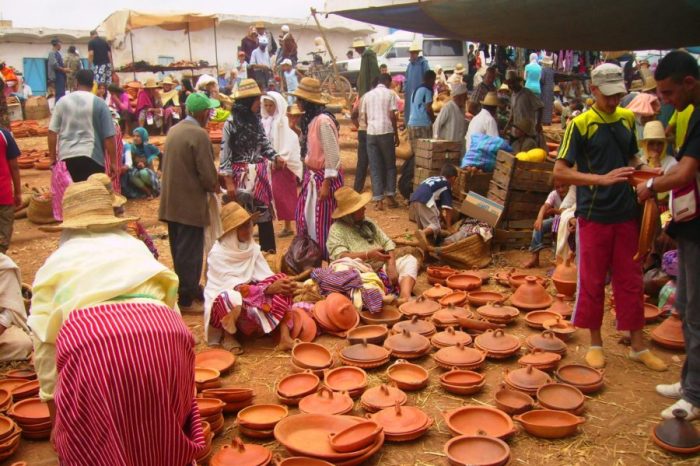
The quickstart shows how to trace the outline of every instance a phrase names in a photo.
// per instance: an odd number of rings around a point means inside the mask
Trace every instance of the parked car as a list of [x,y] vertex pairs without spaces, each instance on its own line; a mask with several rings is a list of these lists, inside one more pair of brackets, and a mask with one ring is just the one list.
[[[400,74],[405,74],[410,58],[409,49],[412,43],[419,42],[423,50],[422,54],[429,62],[432,70],[439,64],[448,75],[452,72],[457,63],[462,63],[466,68],[468,64],[468,44],[460,40],[418,35],[412,37],[404,35],[391,35],[374,43],[371,47],[377,55],[379,65],[386,64],[391,75]],[[361,57],[337,62],[338,70],[341,75],[346,77],[355,87],[360,68]]]

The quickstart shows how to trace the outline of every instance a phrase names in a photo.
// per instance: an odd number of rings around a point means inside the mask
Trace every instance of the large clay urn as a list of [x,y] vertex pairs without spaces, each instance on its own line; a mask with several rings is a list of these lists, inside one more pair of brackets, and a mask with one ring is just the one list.
[[544,287],[537,282],[537,278],[533,276],[528,276],[525,283],[517,288],[511,298],[511,304],[519,309],[530,310],[544,309],[548,307],[552,304],[553,300],[552,296],[548,294]]
[[577,286],[577,268],[569,256],[565,261],[559,264],[555,269],[552,276],[552,280],[557,290],[557,292],[569,297],[573,296],[575,294]]

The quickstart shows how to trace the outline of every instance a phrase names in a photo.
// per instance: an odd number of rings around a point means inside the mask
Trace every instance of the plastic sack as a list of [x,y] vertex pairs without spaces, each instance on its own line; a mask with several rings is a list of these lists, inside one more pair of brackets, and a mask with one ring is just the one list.
[[483,134],[475,134],[471,136],[471,140],[469,148],[462,159],[461,168],[474,167],[479,168],[485,172],[493,172],[495,166],[497,153],[500,149],[508,152],[512,152],[512,148],[503,138],[490,136]]
[[292,275],[298,275],[306,270],[320,267],[322,265],[323,253],[317,242],[306,235],[296,235],[293,239],[284,257],[282,264],[283,268],[282,272]]
[[663,308],[667,306],[671,306],[671,307],[675,305],[676,291],[676,284],[674,280],[670,280],[663,286],[659,293],[658,307]]

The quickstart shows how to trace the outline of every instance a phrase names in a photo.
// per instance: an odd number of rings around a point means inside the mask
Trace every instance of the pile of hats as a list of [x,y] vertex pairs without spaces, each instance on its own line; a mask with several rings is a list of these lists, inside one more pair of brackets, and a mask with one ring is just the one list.
[[253,404],[253,400],[255,396],[254,390],[250,388],[229,386],[219,388],[205,389],[200,393],[203,398],[218,399],[224,403],[223,412],[227,414],[234,413]]
[[312,314],[319,326],[326,332],[341,337],[345,337],[347,331],[358,326],[360,321],[360,316],[350,299],[339,293],[331,293],[323,300],[317,302],[314,306]]
[[14,404],[7,413],[18,425],[22,431],[22,436],[29,439],[49,439],[52,427],[48,406],[38,398],[28,398]]
[[4,415],[0,415],[0,462],[1,462],[13,455],[19,447],[21,433],[21,429],[14,420]]
[[213,398],[196,398],[195,400],[199,409],[202,421],[208,422],[212,432],[216,435],[222,432],[224,427],[224,421],[223,410],[225,403],[219,399]]

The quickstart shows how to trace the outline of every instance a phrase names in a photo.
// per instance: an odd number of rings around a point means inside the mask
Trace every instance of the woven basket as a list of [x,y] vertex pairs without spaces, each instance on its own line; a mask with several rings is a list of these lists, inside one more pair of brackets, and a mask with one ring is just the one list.
[[464,239],[448,245],[444,247],[437,247],[430,251],[442,261],[455,267],[464,268],[483,268],[489,265],[491,261],[491,255],[489,246],[480,236],[475,234]]
[[27,216],[30,222],[37,224],[46,224],[57,223],[53,216],[52,197],[51,192],[44,192],[46,193],[36,194],[31,198],[27,212]]

